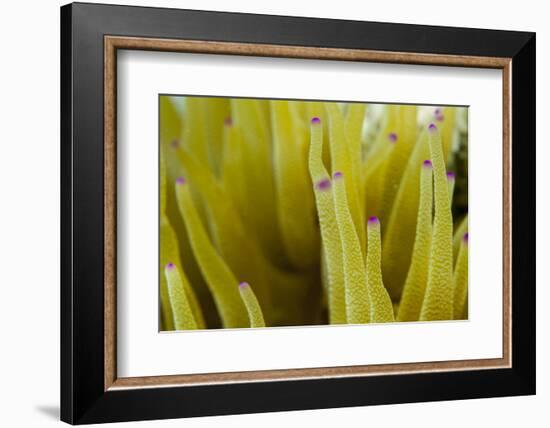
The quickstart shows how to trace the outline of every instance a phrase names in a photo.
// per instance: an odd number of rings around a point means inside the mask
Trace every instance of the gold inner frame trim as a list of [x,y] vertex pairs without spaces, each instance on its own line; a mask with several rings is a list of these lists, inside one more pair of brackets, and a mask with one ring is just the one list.
[[[104,386],[105,390],[203,385],[210,384],[279,381],[320,378],[359,377],[363,376],[505,368],[511,367],[511,268],[511,216],[512,212],[511,197],[512,176],[511,161],[511,95],[512,59],[506,58],[432,54],[278,45],[130,37],[104,36]],[[503,321],[502,325],[503,341],[502,358],[411,363],[254,371],[117,378],[116,357],[116,129],[116,71],[117,49],[272,57],[428,65],[502,69],[503,87],[503,290]]]

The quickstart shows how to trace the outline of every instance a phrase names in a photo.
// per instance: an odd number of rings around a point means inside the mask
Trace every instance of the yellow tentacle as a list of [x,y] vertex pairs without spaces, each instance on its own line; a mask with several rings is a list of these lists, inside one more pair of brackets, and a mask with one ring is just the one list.
[[428,275],[432,229],[433,191],[432,163],[428,160],[423,163],[420,175],[420,200],[417,218],[416,235],[411,263],[403,290],[402,298],[399,304],[398,321],[417,321],[419,318],[425,292]]
[[370,321],[370,302],[368,293],[366,273],[363,255],[361,249],[360,242],[356,232],[348,205],[346,191],[343,174],[337,171],[333,176],[335,210],[339,233],[342,244],[345,291],[346,312],[347,322],[352,324],[367,323]]
[[391,299],[382,281],[381,262],[381,240],[380,223],[377,217],[371,217],[368,221],[367,232],[368,230],[368,249],[366,262],[367,285],[370,304],[370,319],[372,323],[394,322],[394,313]]
[[440,133],[434,124],[429,125],[429,140],[434,176],[434,190],[435,210],[430,258],[430,263],[427,287],[421,312],[420,320],[447,320],[452,319],[453,311],[453,291],[452,276],[453,266],[452,237],[453,225],[444,160],[442,150]]
[[254,293],[249,284],[245,282],[241,282],[239,285],[239,289],[240,295],[246,307],[249,318],[250,323],[250,327],[254,328],[265,327],[265,323],[262,311],[257,299]]
[[186,295],[184,283],[188,281],[184,274],[172,263],[168,263],[165,267],[164,273],[166,278],[171,306],[173,308],[175,329],[178,330],[190,330],[197,329],[198,326],[193,314],[191,307]]

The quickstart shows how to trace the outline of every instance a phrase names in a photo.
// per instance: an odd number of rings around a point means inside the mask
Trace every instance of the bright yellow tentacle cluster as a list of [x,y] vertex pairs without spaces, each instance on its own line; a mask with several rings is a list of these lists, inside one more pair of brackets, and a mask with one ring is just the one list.
[[[271,119],[273,134],[274,172],[276,185],[277,211],[283,245],[292,265],[297,268],[314,266],[319,260],[318,246],[319,234],[315,221],[314,198],[311,192],[308,178],[307,147],[309,136],[307,130],[300,121],[298,114],[292,115],[290,105],[297,105],[287,101],[271,101]],[[295,214],[289,216],[289,211]]]
[[342,262],[342,244],[337,224],[333,196],[333,187],[328,173],[323,163],[322,157],[323,141],[323,131],[321,120],[315,116],[311,121],[311,139],[309,157],[309,170],[314,190],[322,242],[322,253],[324,257],[327,274],[329,319],[331,324],[341,324],[347,321],[346,312],[345,291],[344,272]]
[[[454,205],[455,196],[465,200],[467,164],[466,142],[465,109],[353,103],[162,96],[160,104],[160,256],[159,263],[161,327],[164,331],[223,327],[230,328],[320,324],[371,323],[467,319],[468,272],[467,207]],[[457,168],[454,174],[446,169],[450,165]]]
[[216,251],[209,238],[194,205],[189,187],[185,185],[185,180],[181,177],[177,182],[177,200],[188,231],[192,246],[202,272],[213,295],[223,323],[224,327],[244,327],[248,325],[248,319],[247,314],[239,295],[234,285],[238,282],[223,260]]

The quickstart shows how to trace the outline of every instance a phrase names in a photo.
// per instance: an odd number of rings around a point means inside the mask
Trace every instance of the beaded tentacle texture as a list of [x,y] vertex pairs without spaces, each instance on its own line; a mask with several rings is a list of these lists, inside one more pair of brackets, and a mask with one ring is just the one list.
[[464,319],[468,316],[467,113],[466,108],[301,101],[162,96],[160,104],[160,301],[162,330],[265,327],[328,324],[353,324]]

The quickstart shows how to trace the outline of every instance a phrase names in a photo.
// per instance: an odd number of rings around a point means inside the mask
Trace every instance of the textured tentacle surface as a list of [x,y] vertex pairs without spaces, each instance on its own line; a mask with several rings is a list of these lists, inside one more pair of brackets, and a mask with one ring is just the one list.
[[394,313],[391,299],[383,284],[381,269],[381,240],[380,223],[377,217],[371,217],[368,221],[368,249],[366,261],[367,285],[370,304],[370,321],[374,323],[381,323],[394,321]]
[[345,281],[345,292],[346,312],[347,322],[353,324],[366,323],[370,321],[370,302],[368,292],[365,266],[360,242],[356,232],[351,214],[348,206],[344,178],[342,172],[337,172],[333,174],[334,192],[334,198],[335,210],[339,233],[342,244],[343,262]]
[[453,262],[452,243],[452,233],[453,229],[452,218],[446,173],[441,142],[441,135],[434,124],[429,125],[429,135],[430,151],[433,165],[434,179],[434,193],[435,209],[430,257],[430,261],[427,286],[421,313],[420,319],[425,321],[438,320],[447,320],[452,319],[453,307],[453,296],[452,273]]
[[388,224],[385,229],[382,258],[383,262],[383,275],[392,299],[398,300],[401,294],[411,261],[416,231],[416,219],[420,196],[420,176],[418,172],[418,166],[426,159],[430,158],[427,132],[423,132],[419,138],[409,160],[388,220]]
[[185,276],[181,274],[173,263],[168,263],[165,268],[165,274],[169,295],[170,303],[173,309],[174,325],[176,330],[198,329],[198,325],[185,292],[185,289],[184,282],[188,282]]
[[345,294],[344,275],[342,253],[342,246],[336,218],[333,195],[333,186],[329,175],[323,163],[322,155],[323,143],[323,130],[321,120],[315,116],[311,121],[311,139],[309,157],[309,170],[315,195],[323,248],[328,279],[329,319],[332,324],[346,323]]
[[454,302],[453,319],[467,319],[467,302],[468,280],[468,233],[465,233],[462,238],[457,261],[454,273]]
[[398,317],[398,321],[417,321],[419,318],[427,282],[430,257],[430,251],[432,235],[433,186],[432,167],[431,161],[427,160],[423,164],[420,174],[421,178],[420,200],[417,220],[416,235],[412,259],[399,306]]
[[265,323],[262,311],[259,303],[256,297],[249,284],[245,282],[241,282],[239,285],[239,291],[242,299],[246,307],[249,318],[250,323],[250,327],[255,328],[261,327],[265,327]]

